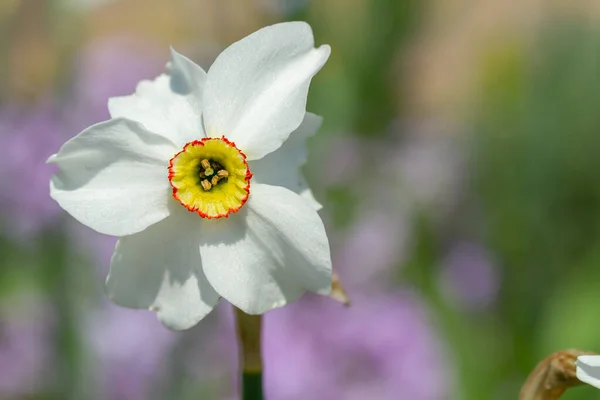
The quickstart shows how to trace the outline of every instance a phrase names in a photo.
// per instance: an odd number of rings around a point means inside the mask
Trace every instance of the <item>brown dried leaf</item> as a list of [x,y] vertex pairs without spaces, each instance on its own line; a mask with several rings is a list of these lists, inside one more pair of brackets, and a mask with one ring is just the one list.
[[520,391],[519,400],[554,400],[559,399],[568,388],[582,384],[576,377],[576,361],[578,356],[591,353],[573,349],[556,352],[550,355],[540,362],[531,373]]
[[333,271],[332,276],[331,292],[329,297],[341,303],[346,306],[350,306],[350,299],[345,289],[342,284],[338,275]]

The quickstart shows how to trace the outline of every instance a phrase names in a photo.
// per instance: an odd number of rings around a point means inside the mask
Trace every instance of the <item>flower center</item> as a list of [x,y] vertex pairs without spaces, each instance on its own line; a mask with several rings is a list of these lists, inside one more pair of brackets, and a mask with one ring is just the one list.
[[170,161],[169,174],[173,197],[190,211],[198,213],[202,218],[217,218],[226,217],[232,212],[237,212],[245,203],[248,199],[252,174],[249,170],[245,155],[233,143],[223,138],[205,138],[199,141],[188,142]]

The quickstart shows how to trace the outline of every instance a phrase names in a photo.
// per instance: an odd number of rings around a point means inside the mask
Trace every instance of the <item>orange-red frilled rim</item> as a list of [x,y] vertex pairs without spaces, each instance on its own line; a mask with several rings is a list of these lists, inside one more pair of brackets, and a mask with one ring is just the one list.
[[221,138],[206,138],[188,143],[170,160],[169,171],[169,180],[172,187],[172,195],[177,200],[188,210],[196,213],[204,218],[220,218],[225,217],[240,210],[247,200],[250,192],[250,182],[252,175],[249,169],[245,154],[238,149],[234,143],[223,137]]

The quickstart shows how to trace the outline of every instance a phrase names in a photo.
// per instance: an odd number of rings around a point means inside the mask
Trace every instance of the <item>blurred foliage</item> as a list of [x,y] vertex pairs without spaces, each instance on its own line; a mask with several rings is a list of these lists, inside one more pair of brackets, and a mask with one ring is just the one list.
[[398,55],[402,55],[415,26],[424,3],[414,0],[376,0],[374,1],[355,2],[359,12],[340,14],[345,6],[346,2],[339,2],[338,7],[332,6],[335,2],[314,3],[314,7],[306,8],[290,16],[289,20],[305,20],[311,22],[316,36],[326,43],[330,43],[333,49],[332,58],[322,76],[317,76],[316,80],[321,85],[316,85],[310,96],[315,107],[327,109],[329,118],[325,120],[325,129],[345,129],[370,137],[375,137],[384,133],[392,120],[397,117],[399,108],[399,96],[391,83],[395,81],[399,62]]
[[[504,278],[498,312],[507,328],[506,347],[509,351],[506,358],[490,360],[499,379],[524,377],[543,356],[562,348],[594,349],[600,347],[593,309],[595,301],[591,287],[597,280],[600,263],[600,191],[597,174],[600,169],[600,114],[596,111],[600,106],[600,32],[577,21],[554,20],[543,28],[533,49],[521,47],[503,58],[504,62],[490,63],[481,90],[481,104],[475,126],[475,144],[473,148],[475,197],[483,206],[484,237],[502,261]],[[591,388],[571,390],[565,398],[591,398]],[[480,393],[478,398],[490,398],[497,389],[490,387],[487,393]]]

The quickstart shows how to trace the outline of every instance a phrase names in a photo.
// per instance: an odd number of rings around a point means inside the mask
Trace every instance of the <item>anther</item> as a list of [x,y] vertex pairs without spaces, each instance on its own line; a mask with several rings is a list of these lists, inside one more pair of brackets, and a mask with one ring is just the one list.
[[227,170],[223,169],[222,169],[218,171],[217,174],[219,177],[224,178],[228,177],[229,174]]
[[211,168],[210,163],[207,159],[203,159],[202,161],[201,159],[201,165],[205,170]]
[[204,190],[206,191],[210,190],[212,186],[211,182],[210,182],[206,179],[201,181],[201,184]]
[[216,175],[212,177],[211,182],[213,186],[216,186],[218,182],[220,179],[221,178],[217,175]]

